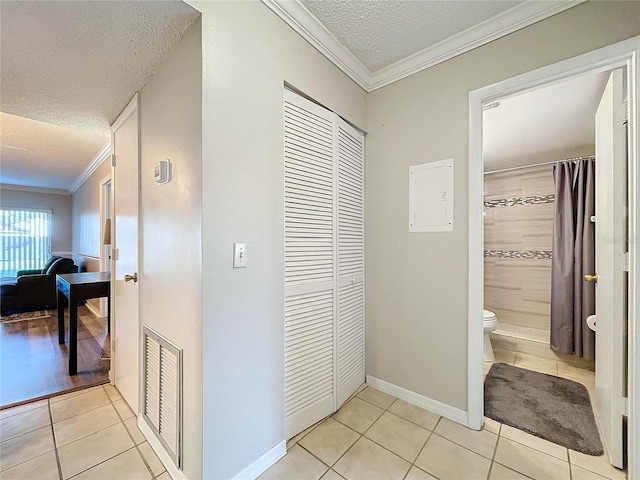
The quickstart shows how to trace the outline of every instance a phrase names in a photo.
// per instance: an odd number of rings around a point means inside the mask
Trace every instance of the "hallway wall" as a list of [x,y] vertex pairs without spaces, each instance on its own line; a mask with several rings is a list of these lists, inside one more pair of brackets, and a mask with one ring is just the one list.
[[[140,181],[140,230],[142,246],[139,260],[140,278],[140,303],[141,323],[148,326],[183,349],[183,425],[184,475],[190,479],[202,479],[202,282],[201,229],[202,225],[201,182],[202,158],[201,154],[202,136],[201,110],[202,98],[202,83],[201,26],[199,18],[190,27],[140,93],[140,142],[141,158]],[[169,159],[172,164],[171,181],[162,186],[154,182],[154,165],[160,160]]]
[[[640,2],[586,2],[464,54],[370,93],[368,97],[368,128],[366,159],[366,353],[368,374],[458,409],[467,411],[468,250],[468,199],[469,92],[497,82],[640,34]],[[454,231],[449,233],[408,233],[408,166],[454,157]]]
[[[202,14],[203,68],[202,182],[203,228],[203,303],[203,407],[204,479],[232,478],[284,440],[284,83],[289,83],[362,128],[366,128],[366,93],[260,2],[224,2],[190,1]],[[247,242],[247,268],[232,269],[233,242]]]

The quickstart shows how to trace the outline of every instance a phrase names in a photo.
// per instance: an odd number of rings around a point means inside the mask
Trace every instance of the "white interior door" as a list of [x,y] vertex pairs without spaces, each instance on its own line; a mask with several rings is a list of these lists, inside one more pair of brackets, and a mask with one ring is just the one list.
[[126,275],[137,276],[138,268],[138,251],[139,159],[138,96],[137,94],[112,127],[112,146],[115,157],[115,165],[112,172],[113,186],[113,237],[112,302],[112,340],[114,383],[134,412],[138,413],[138,388],[140,328],[139,323],[139,293],[137,280],[124,281]]
[[365,380],[365,371],[364,350],[365,346],[364,317],[364,135],[338,117],[336,138],[337,146],[337,209],[338,239],[337,272],[338,276],[337,295],[337,402],[336,409],[340,407]]
[[285,90],[285,223],[285,434],[290,438],[334,411],[334,243],[333,114],[327,110]]
[[626,147],[624,136],[623,72],[617,69],[611,74],[596,114],[596,201],[595,205],[596,219],[596,252],[595,263],[598,278],[596,288],[596,409],[604,437],[604,442],[612,464],[620,469],[623,465],[623,424],[624,398],[626,394],[626,330],[624,254],[627,250],[625,227],[626,195]]
[[287,90],[285,96],[285,431],[289,438],[335,411],[364,381],[364,136],[333,113]]

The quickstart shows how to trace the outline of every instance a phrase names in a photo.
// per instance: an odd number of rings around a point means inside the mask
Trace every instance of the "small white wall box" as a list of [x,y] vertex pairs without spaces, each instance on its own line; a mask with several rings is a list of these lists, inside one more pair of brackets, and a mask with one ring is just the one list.
[[409,232],[442,232],[453,231],[453,159],[443,160],[409,167]]
[[168,183],[170,181],[171,171],[171,164],[169,160],[163,160],[159,162],[154,166],[154,179],[156,183],[160,185]]

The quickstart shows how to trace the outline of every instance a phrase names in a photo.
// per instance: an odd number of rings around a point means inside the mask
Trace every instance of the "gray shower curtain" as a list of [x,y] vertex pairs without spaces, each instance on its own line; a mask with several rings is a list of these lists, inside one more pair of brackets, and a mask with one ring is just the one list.
[[595,333],[586,325],[586,318],[595,313],[595,284],[584,281],[584,274],[595,274],[595,226],[590,217],[595,214],[595,169],[593,156],[570,161],[559,162],[553,166],[555,189],[554,222],[551,291],[551,348],[557,352],[586,358],[591,360],[595,360]]

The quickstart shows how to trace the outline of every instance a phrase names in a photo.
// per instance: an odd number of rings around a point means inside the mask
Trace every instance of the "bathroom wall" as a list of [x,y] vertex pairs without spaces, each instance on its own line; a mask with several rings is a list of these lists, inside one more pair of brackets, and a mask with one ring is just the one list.
[[535,167],[485,175],[484,181],[485,193],[484,221],[485,237],[484,306],[497,314],[499,329],[520,337],[549,343],[549,325],[551,281],[551,262],[554,206],[553,202],[554,186],[551,165]]

